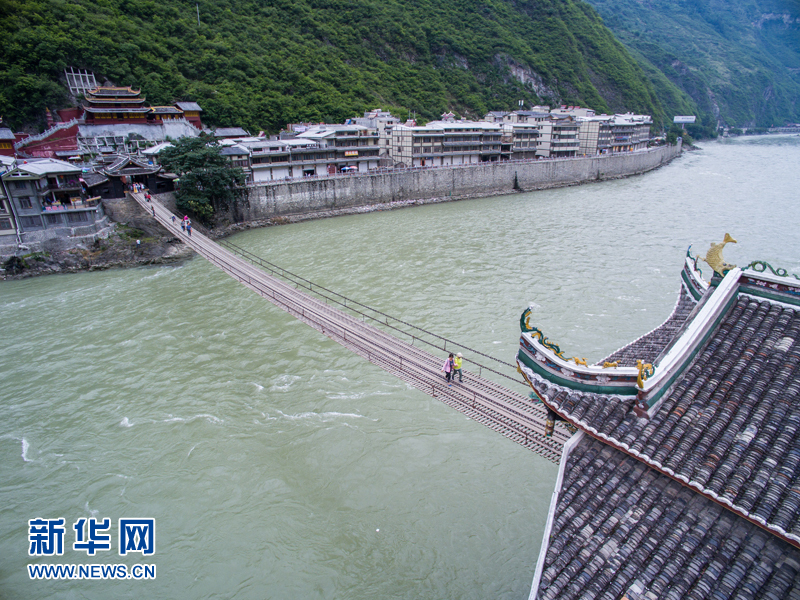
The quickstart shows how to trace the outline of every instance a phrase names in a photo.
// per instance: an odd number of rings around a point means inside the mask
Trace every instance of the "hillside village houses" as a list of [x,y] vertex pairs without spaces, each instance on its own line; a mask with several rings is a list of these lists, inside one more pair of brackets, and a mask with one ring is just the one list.
[[276,136],[252,136],[240,127],[207,129],[201,121],[202,108],[195,102],[177,102],[169,106],[149,106],[141,92],[130,87],[97,86],[93,76],[69,79],[71,92],[84,96],[78,107],[47,113],[49,129],[38,135],[15,133],[0,123],[0,246],[23,243],[23,238],[41,240],[56,236],[92,236],[108,225],[101,200],[124,196],[125,188],[137,181],[157,193],[171,191],[176,176],[162,172],[157,155],[175,139],[209,133],[220,143],[222,155],[244,170],[250,185],[309,177],[323,177],[344,174],[365,174],[381,169],[446,167],[518,160],[565,158],[642,150],[650,143],[651,116],[630,114],[598,115],[589,108],[535,106],[528,110],[487,113],[481,121],[458,119],[450,112],[420,127],[413,119],[404,123],[388,112],[377,109],[341,124],[293,124]]
[[[389,113],[377,110],[366,112],[364,118],[350,119],[347,124],[292,125],[289,130],[271,139],[246,137],[223,139],[223,153],[244,169],[252,183],[345,173],[366,173],[376,168],[431,167],[473,164],[524,159],[563,158],[635,151],[648,148],[652,119],[646,115],[596,115],[593,110],[574,107],[564,107],[550,111],[549,107],[536,107],[532,111],[490,112],[482,121],[456,120],[452,113],[443,114],[441,119],[422,126],[410,121],[403,124]],[[249,151],[249,164],[243,153]]]

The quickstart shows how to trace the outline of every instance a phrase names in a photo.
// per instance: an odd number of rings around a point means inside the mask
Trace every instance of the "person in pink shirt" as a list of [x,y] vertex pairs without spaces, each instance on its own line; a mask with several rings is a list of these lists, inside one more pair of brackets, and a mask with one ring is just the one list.
[[450,384],[451,378],[453,371],[453,364],[454,356],[451,352],[448,357],[445,361],[443,365],[441,370],[445,373],[445,378],[449,385]]

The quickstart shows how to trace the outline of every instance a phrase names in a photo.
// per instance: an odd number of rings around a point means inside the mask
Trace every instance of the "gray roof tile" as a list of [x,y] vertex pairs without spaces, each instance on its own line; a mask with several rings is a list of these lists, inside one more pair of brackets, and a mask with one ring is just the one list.
[[[800,598],[800,549],[790,543],[800,535],[800,313],[795,300],[785,302],[753,296],[740,288],[738,294],[647,421],[635,415],[633,398],[571,390],[537,378],[535,385],[548,404],[599,439],[584,438],[569,456],[556,506],[537,598],[728,598]],[[694,315],[693,301],[683,292],[671,317],[662,326],[608,357],[624,364],[642,357],[655,363]]]

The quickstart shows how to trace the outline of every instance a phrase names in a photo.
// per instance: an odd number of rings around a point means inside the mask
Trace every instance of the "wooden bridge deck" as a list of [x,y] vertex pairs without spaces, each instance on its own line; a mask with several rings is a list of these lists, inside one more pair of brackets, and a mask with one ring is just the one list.
[[374,364],[477,421],[554,462],[559,461],[563,444],[571,434],[558,425],[552,437],[544,436],[546,410],[543,405],[496,383],[464,370],[464,382],[448,386],[440,369],[444,358],[435,356],[313,296],[270,274],[219,245],[194,229],[191,236],[181,231],[180,222],[172,223],[173,214],[158,202],[147,203],[142,194],[133,194],[134,198],[165,227],[207,260],[244,285],[308,325]]

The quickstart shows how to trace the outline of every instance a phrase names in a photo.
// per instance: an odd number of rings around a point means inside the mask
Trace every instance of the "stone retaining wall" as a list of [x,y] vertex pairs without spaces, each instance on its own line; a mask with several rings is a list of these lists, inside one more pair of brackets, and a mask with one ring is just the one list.
[[488,196],[572,185],[586,182],[619,178],[649,171],[668,162],[680,154],[681,144],[674,146],[664,146],[640,152],[568,159],[554,159],[514,163],[499,163],[381,172],[366,175],[307,179],[256,185],[249,189],[248,201],[237,216],[236,221],[261,221],[275,217],[313,213],[335,214],[370,205],[394,203],[412,203],[417,200],[432,200],[445,201]]

